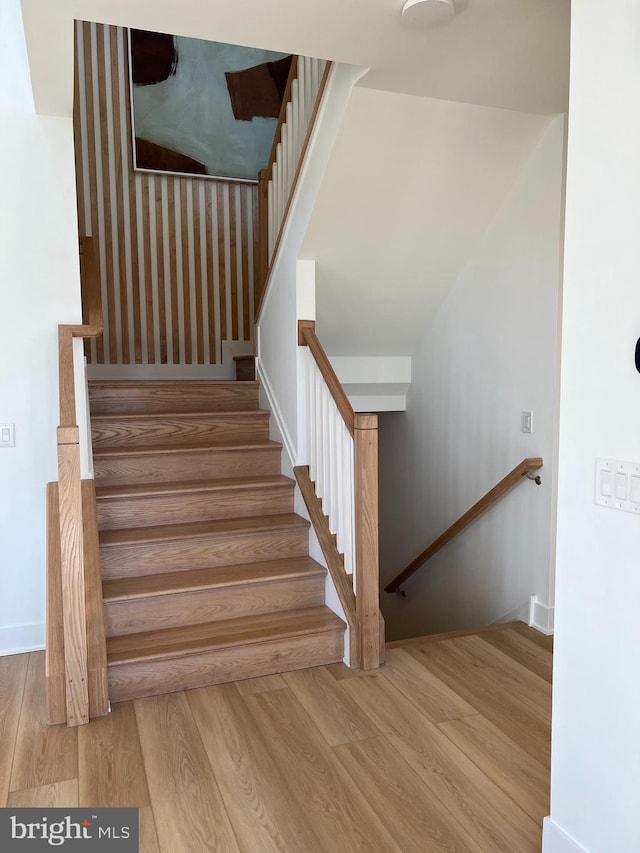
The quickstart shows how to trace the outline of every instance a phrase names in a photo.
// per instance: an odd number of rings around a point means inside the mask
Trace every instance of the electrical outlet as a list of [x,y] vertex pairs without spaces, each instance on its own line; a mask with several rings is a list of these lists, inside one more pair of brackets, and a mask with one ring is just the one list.
[[522,411],[522,433],[533,434],[533,413],[530,411]]
[[15,425],[12,423],[0,423],[0,447],[15,447]]

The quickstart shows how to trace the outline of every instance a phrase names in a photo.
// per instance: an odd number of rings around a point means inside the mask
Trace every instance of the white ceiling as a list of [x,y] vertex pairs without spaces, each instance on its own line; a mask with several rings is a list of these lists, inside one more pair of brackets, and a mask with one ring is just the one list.
[[456,280],[553,118],[542,116],[364,89],[354,89],[330,159],[300,255],[317,261],[317,325],[324,347],[331,355],[409,355],[446,291]]
[[407,29],[400,20],[401,0],[196,0],[22,0],[35,100],[39,113],[70,116],[72,93],[72,22],[73,18],[142,28],[269,49],[317,56],[370,68],[360,86],[544,114],[566,111],[568,86],[568,43],[570,0],[456,0],[458,14],[452,22],[431,31]]

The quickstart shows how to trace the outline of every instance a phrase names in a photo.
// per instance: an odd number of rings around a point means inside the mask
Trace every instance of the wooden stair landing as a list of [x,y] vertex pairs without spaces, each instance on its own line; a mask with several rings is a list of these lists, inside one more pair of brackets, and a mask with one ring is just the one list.
[[112,702],[342,661],[345,624],[324,605],[325,570],[308,554],[308,522],[293,512],[294,482],[280,473],[281,445],[268,439],[269,413],[258,409],[258,382],[93,382],[89,385],[110,692]]

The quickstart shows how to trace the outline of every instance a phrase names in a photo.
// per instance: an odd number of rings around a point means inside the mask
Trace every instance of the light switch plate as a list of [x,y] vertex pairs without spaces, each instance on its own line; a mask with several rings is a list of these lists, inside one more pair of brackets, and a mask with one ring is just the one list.
[[533,434],[533,413],[530,411],[522,411],[522,432],[528,434]]
[[15,424],[11,423],[0,423],[0,447],[15,447]]
[[631,513],[640,514],[640,463],[609,459],[597,458],[595,474],[595,504]]

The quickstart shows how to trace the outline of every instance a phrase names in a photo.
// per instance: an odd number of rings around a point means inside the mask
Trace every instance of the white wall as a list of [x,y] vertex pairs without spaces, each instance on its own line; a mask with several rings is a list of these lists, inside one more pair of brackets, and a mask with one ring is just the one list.
[[640,378],[633,364],[634,345],[640,333],[640,81],[640,8],[636,0],[618,0],[605,9],[595,0],[581,0],[572,4],[571,101],[569,122],[564,283],[555,649],[553,712],[551,821],[546,828],[544,853],[572,851],[569,840],[562,846],[557,826],[589,853],[636,853],[640,848],[640,770],[639,681],[640,522],[635,516],[594,505],[594,457],[640,461]]
[[458,278],[549,123],[548,117],[441,100],[354,88],[326,172],[302,248],[302,257],[315,259],[318,267],[318,329],[325,348],[333,356],[409,356],[417,346],[426,322]]
[[[518,610],[534,594],[549,605],[553,487],[553,456],[557,366],[557,312],[559,286],[564,117],[548,120],[546,132],[511,189],[471,259],[425,330],[412,362],[412,382],[405,412],[380,417],[381,575],[385,583],[525,457],[544,457],[543,486],[524,483],[428,563],[406,586],[407,599],[383,594],[382,603],[389,637],[397,638],[490,623]],[[534,433],[521,433],[521,411],[534,411]]]
[[3,495],[0,517],[0,654],[44,645],[45,580],[45,483],[57,478],[56,462],[57,390],[57,323],[81,321],[72,135],[70,119],[39,118],[34,115],[18,0],[2,0],[0,11],[0,159],[3,165],[2,192],[0,203],[0,289],[2,297],[0,320],[0,421],[15,422],[16,448],[0,448],[0,487]]

